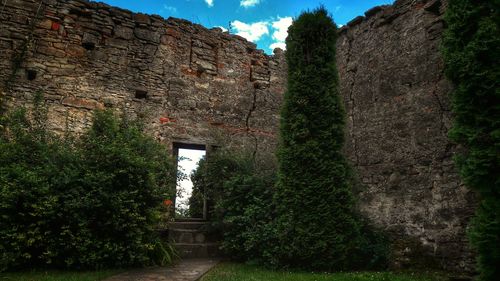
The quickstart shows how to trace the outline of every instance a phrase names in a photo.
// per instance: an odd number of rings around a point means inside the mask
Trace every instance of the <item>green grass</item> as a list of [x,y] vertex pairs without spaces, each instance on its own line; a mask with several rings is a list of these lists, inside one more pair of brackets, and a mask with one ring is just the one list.
[[74,272],[60,271],[38,271],[15,273],[0,273],[0,281],[94,281],[103,280],[103,279],[119,273],[121,271],[115,270],[105,270],[103,271]]
[[443,274],[421,273],[411,273],[407,272],[403,273],[381,272],[361,272],[339,273],[314,273],[277,271],[267,270],[260,267],[247,265],[228,263],[221,263],[201,279],[201,281],[328,281],[416,281],[441,281],[448,280]]

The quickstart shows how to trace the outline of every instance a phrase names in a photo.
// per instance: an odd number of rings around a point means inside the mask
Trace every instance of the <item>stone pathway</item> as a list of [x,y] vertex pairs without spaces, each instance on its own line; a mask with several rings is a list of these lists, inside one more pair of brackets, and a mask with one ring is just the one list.
[[213,259],[187,259],[181,261],[173,266],[167,267],[156,267],[137,270],[122,273],[104,280],[105,281],[196,281],[217,264],[219,260]]

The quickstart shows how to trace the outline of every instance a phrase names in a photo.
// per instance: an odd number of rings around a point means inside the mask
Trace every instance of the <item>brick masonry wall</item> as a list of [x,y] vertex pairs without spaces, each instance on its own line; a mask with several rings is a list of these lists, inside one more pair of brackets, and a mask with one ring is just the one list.
[[[8,0],[2,12],[0,26],[1,61],[0,80],[4,82],[11,72],[11,61],[14,53],[18,52],[30,30],[29,25],[36,17],[37,11],[40,16],[35,26],[27,57],[8,93],[9,105],[14,106],[27,103],[36,91],[42,91],[49,105],[50,126],[57,131],[64,131],[68,126],[71,131],[80,131],[89,125],[93,109],[109,107],[128,114],[133,118],[139,116],[145,120],[148,130],[160,141],[169,145],[174,141],[209,145],[223,142],[230,146],[244,147],[264,153],[274,149],[276,141],[276,130],[279,120],[279,108],[284,90],[284,57],[281,51],[274,56],[267,56],[253,44],[238,36],[227,34],[218,29],[210,30],[184,20],[137,14],[103,4],[79,0],[66,1],[46,0]],[[36,78],[30,81],[28,70],[36,73]]]
[[[169,148],[175,142],[228,146],[253,151],[262,157],[273,155],[277,142],[279,111],[286,82],[286,66],[283,53],[278,50],[270,57],[241,37],[224,33],[218,29],[208,29],[184,20],[137,14],[103,4],[78,0],[8,0],[0,9],[0,83],[8,108],[29,105],[35,92],[42,91],[49,106],[49,126],[59,133],[67,129],[78,132],[89,126],[93,108],[110,108],[144,120],[150,133]],[[468,249],[465,234],[466,225],[474,209],[474,195],[463,186],[451,159],[457,149],[447,138],[451,117],[448,93],[452,87],[444,78],[439,46],[443,26],[442,15],[447,3],[443,0],[400,0],[391,6],[375,7],[340,30],[337,56],[341,90],[348,114],[346,152],[356,173],[360,210],[376,224],[391,233],[393,244],[393,266],[404,267],[419,264],[425,266],[439,266],[449,270],[473,271],[473,253]],[[21,49],[27,41],[27,57],[12,79],[12,59]],[[10,89],[3,87],[6,81],[10,82]]]
[[434,0],[428,1],[400,0],[391,6],[376,7],[366,12],[365,17],[356,18],[340,30],[337,59],[341,89],[348,114],[346,151],[355,169],[362,212],[378,225],[390,232],[394,243],[394,266],[401,267],[418,264],[426,267],[439,265],[449,270],[470,271],[474,269],[473,255],[468,246],[465,231],[469,219],[474,211],[474,196],[461,182],[452,158],[457,149],[448,139],[447,134],[452,122],[449,97],[451,86],[444,76],[442,59],[439,48],[443,25],[443,15],[446,5],[446,1]]

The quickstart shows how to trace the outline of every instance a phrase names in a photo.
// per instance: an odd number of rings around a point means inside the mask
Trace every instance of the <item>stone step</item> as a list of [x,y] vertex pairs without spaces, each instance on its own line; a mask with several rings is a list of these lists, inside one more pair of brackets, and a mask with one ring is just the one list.
[[211,258],[220,256],[219,243],[214,243],[218,241],[217,237],[214,233],[210,233],[210,223],[200,219],[182,219],[184,220],[179,220],[169,223],[168,228],[168,238],[173,244],[181,258]]
[[202,218],[177,218],[176,217],[175,222],[206,222],[208,221]]
[[193,229],[169,229],[169,240],[174,242],[177,243],[199,244],[208,242],[207,239],[207,233],[204,231]]
[[169,229],[190,229],[202,231],[207,231],[209,228],[209,223],[205,221],[177,221],[169,223]]
[[220,245],[219,243],[205,243],[201,244],[181,243],[174,243],[174,247],[175,247],[180,258],[186,259],[187,258],[208,258],[219,257],[221,256]]

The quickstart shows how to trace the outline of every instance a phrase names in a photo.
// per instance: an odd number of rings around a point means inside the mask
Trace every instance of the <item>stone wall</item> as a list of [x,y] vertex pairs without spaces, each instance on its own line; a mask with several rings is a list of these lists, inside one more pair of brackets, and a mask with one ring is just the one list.
[[[365,17],[356,18],[340,30],[337,58],[341,88],[348,114],[346,150],[359,182],[360,208],[371,220],[391,233],[393,241],[396,266],[403,267],[419,263],[425,266],[440,265],[449,270],[470,271],[474,268],[473,256],[467,245],[465,231],[468,221],[474,210],[474,196],[461,182],[452,160],[453,155],[457,149],[446,137],[452,123],[449,100],[450,84],[444,77],[442,60],[439,49],[441,35],[443,30],[443,13],[447,2],[436,0],[429,1],[399,0],[392,6],[376,7],[366,12]],[[417,258],[423,254],[428,258]]]
[[[276,130],[279,120],[279,108],[284,90],[284,58],[281,51],[274,56],[268,56],[241,37],[224,33],[219,29],[210,30],[184,20],[137,14],[103,4],[79,0],[64,1],[58,0],[8,0],[0,13],[0,82],[12,81],[10,89],[6,92],[9,106],[24,104],[32,99],[35,91],[42,91],[49,105],[49,119],[51,127],[57,131],[71,130],[77,132],[89,125],[93,109],[110,107],[134,117],[140,116],[146,122],[148,131],[160,141],[170,146],[174,142],[212,145],[223,142],[227,145],[239,147],[243,146],[263,153],[273,151],[276,141]],[[10,78],[12,70],[12,58],[19,53],[30,34],[27,56],[14,79]]]
[[[218,29],[210,30],[184,20],[139,14],[101,4],[79,0],[8,0],[0,10],[0,78],[6,98],[8,107],[30,104],[35,92],[42,91],[49,106],[50,126],[56,131],[80,131],[89,125],[93,109],[108,107],[145,120],[149,132],[170,148],[173,142],[240,147],[258,151],[260,155],[271,155],[276,147],[280,108],[286,80],[286,67],[282,52],[276,51],[274,56],[268,56],[241,37],[224,33]],[[448,94],[451,87],[444,77],[439,45],[443,27],[442,14],[447,3],[437,0],[399,0],[393,6],[375,7],[340,30],[337,56],[341,90],[348,114],[346,151],[358,177],[359,206],[363,213],[392,235],[395,266],[403,267],[418,264],[440,266],[448,270],[473,271],[473,255],[467,247],[465,228],[474,208],[474,197],[462,184],[453,165],[452,157],[456,149],[446,136],[451,123]],[[13,57],[22,52],[23,46],[27,47],[26,57],[15,75],[11,76]]]

